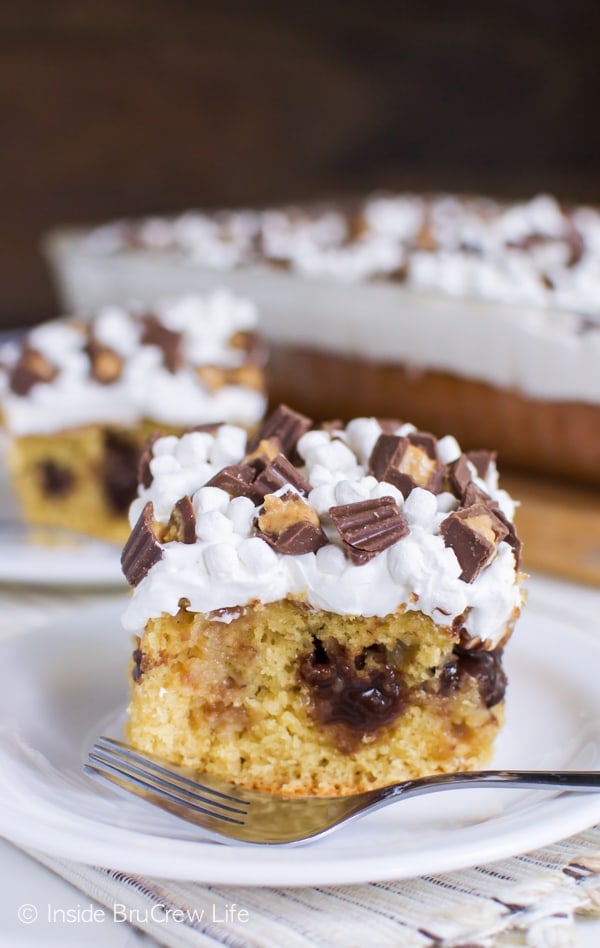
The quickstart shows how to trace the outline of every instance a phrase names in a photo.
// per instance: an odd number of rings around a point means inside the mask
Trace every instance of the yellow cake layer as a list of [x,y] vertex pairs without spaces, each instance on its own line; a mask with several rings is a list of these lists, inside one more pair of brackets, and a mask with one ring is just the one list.
[[[342,616],[308,608],[303,602],[282,601],[269,604],[251,604],[228,623],[180,609],[175,617],[165,615],[148,623],[140,644],[141,655],[132,688],[127,737],[138,748],[249,787],[288,794],[347,794],[426,774],[478,768],[490,758],[493,740],[504,718],[502,703],[487,709],[475,678],[463,674],[457,688],[438,693],[440,669],[452,659],[458,636],[415,610],[378,618]],[[329,649],[344,647],[351,663],[364,661],[364,649],[381,646],[406,685],[407,700],[394,721],[363,731],[340,724],[325,724],[316,709],[315,692],[302,677],[303,662],[314,650],[317,639]],[[378,665],[369,651],[364,674]]]
[[[12,482],[21,506],[23,517],[28,523],[63,527],[90,534],[115,543],[123,544],[130,533],[127,504],[120,512],[116,512],[107,495],[102,473],[106,462],[106,432],[113,439],[127,439],[134,447],[132,466],[134,484],[137,465],[135,457],[140,453],[147,437],[157,429],[167,434],[180,434],[181,430],[147,420],[132,428],[93,425],[50,434],[21,436],[13,439],[8,454],[8,464]],[[63,491],[47,492],[44,488],[44,472],[48,464],[54,465],[55,476],[70,478],[70,486]]]

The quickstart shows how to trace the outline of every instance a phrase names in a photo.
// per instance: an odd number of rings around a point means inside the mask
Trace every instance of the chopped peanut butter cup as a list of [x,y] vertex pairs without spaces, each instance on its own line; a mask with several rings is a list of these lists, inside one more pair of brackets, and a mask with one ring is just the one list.
[[379,437],[372,451],[369,462],[370,470],[379,480],[388,482],[399,488],[406,498],[415,487],[425,488],[434,493],[439,493],[442,487],[444,476],[444,467],[437,459],[435,452],[435,442],[432,436],[418,437],[414,435],[406,437],[383,433]]
[[261,427],[257,435],[248,443],[248,451],[252,453],[262,440],[276,438],[279,442],[282,452],[289,457],[292,461],[296,460],[294,453],[296,445],[301,436],[308,431],[312,424],[311,419],[297,412],[282,404],[268,417]]
[[20,396],[26,396],[37,383],[49,383],[57,376],[58,370],[44,355],[34,348],[27,345],[23,350],[9,377],[9,383],[11,391]]
[[154,510],[152,502],[148,502],[144,507],[140,516],[121,554],[121,566],[127,582],[132,586],[136,587],[148,573],[152,566],[162,558],[163,550],[154,526]]
[[144,330],[140,340],[143,345],[153,345],[158,347],[162,352],[163,361],[166,368],[172,373],[177,372],[183,361],[181,352],[182,334],[169,329],[161,323],[155,315],[150,314],[144,317]]
[[196,539],[196,517],[193,505],[189,496],[183,496],[175,505],[162,537],[162,542],[178,541],[187,544],[195,543]]
[[85,347],[85,351],[90,360],[90,375],[93,379],[101,384],[111,384],[117,380],[121,375],[123,368],[123,359],[112,349],[99,343],[96,339],[91,338]]
[[316,551],[329,542],[322,529],[316,511],[294,492],[290,491],[280,496],[270,494],[265,497],[263,511],[258,515],[256,535],[262,539],[278,553],[293,555],[300,555]]
[[442,523],[440,529],[446,546],[453,550],[461,568],[460,578],[467,582],[472,582],[492,559],[500,542],[508,536],[509,530],[505,524],[490,507],[483,504],[476,504],[451,513]]
[[275,492],[288,483],[301,493],[308,494],[311,489],[311,485],[283,454],[279,454],[264,467],[257,475],[252,486],[255,494],[264,496]]
[[409,530],[406,520],[393,498],[389,497],[381,498],[332,507],[328,512],[342,539],[344,548],[350,559],[356,566],[367,562],[375,556],[408,534]]

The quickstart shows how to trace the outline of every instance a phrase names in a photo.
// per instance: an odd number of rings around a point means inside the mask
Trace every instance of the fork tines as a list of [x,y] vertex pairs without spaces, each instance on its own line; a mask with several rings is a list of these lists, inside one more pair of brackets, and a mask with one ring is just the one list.
[[151,800],[158,797],[164,807],[169,802],[173,813],[178,806],[218,820],[243,826],[250,802],[235,796],[216,786],[209,786],[206,775],[202,776],[203,783],[186,775],[185,770],[168,763],[168,769],[150,755],[139,755],[129,746],[107,737],[99,737],[89,752],[84,769],[89,774],[101,776],[125,790],[146,796]]

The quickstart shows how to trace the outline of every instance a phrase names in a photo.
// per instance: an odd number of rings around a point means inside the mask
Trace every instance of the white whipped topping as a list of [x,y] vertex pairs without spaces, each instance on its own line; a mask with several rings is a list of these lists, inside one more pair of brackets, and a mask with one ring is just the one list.
[[[53,381],[35,384],[26,395],[18,395],[11,391],[6,370],[0,376],[0,388],[6,427],[12,435],[42,434],[97,423],[132,425],[143,419],[179,426],[228,421],[243,425],[253,425],[263,416],[266,404],[264,394],[246,386],[227,384],[211,391],[198,376],[196,368],[207,365],[228,369],[241,366],[245,358],[243,350],[230,346],[230,339],[238,331],[254,331],[258,323],[254,304],[223,289],[208,296],[188,295],[156,303],[151,310],[164,326],[181,334],[182,365],[173,373],[165,366],[161,349],[157,345],[141,344],[143,329],[138,317],[145,309],[140,306],[106,306],[91,319],[94,338],[117,354],[123,361],[121,374],[113,383],[101,384],[90,375],[90,358],[84,350],[87,338],[82,322],[58,320],[39,326],[29,333],[28,344],[48,359],[58,372]],[[10,343],[0,349],[0,362],[10,369],[19,357],[20,347]]]
[[[446,196],[378,195],[366,199],[355,215],[340,210],[282,209],[275,211],[203,215],[202,234],[211,233],[210,253],[203,242],[183,244],[178,237],[179,223],[189,217],[116,224],[84,235],[58,237],[51,250],[66,291],[76,304],[101,303],[118,286],[121,299],[135,293],[145,298],[179,288],[206,288],[221,280],[224,268],[231,287],[258,302],[264,337],[275,345],[299,347],[446,373],[546,401],[600,403],[600,211],[585,207],[564,211],[552,197],[542,195],[526,202],[502,205],[490,200]],[[145,238],[149,227],[154,242]]]
[[[160,439],[153,445],[152,482],[132,505],[130,519],[133,526],[145,503],[152,501],[156,520],[167,523],[173,506],[185,494],[191,495],[197,519],[195,544],[165,543],[163,556],[135,589],[124,616],[125,629],[140,632],[150,618],[177,613],[180,599],[189,599],[189,610],[204,613],[244,606],[253,601],[271,602],[290,596],[304,599],[314,607],[344,615],[382,616],[400,609],[421,611],[442,626],[450,626],[455,618],[465,614],[465,628],[472,637],[498,644],[521,603],[512,548],[502,541],[492,562],[469,584],[460,579],[461,568],[453,550],[445,546],[439,525],[459,503],[450,493],[435,494],[415,487],[406,499],[395,486],[379,481],[367,473],[368,457],[382,429],[376,419],[362,418],[335,432],[310,431],[301,438],[297,447],[306,465],[301,470],[312,486],[307,502],[320,514],[322,526],[331,542],[314,553],[299,555],[279,555],[262,539],[252,535],[253,522],[261,508],[245,497],[231,498],[227,492],[214,486],[203,486],[222,466],[240,462],[245,454],[246,432],[226,425],[213,435],[195,433]],[[390,495],[402,509],[409,526],[408,535],[363,565],[353,565],[343,552],[341,540],[328,515],[330,506]],[[497,471],[492,461],[484,482],[471,467],[476,484],[493,498],[510,520],[514,514],[514,503],[507,493],[497,488]],[[449,436],[439,441],[439,460],[453,460],[461,454],[455,439]],[[412,426],[402,426],[396,433],[414,430]]]
[[[600,315],[600,214],[592,208],[577,208],[567,215],[552,196],[540,195],[525,203],[501,204],[482,198],[462,198],[445,195],[426,198],[410,195],[376,195],[365,199],[358,213],[361,226],[352,234],[347,215],[335,209],[314,210],[287,208],[259,212],[239,211],[212,215],[190,212],[171,219],[150,218],[137,222],[123,222],[93,230],[85,240],[91,253],[103,256],[144,247],[151,250],[174,252],[193,265],[228,271],[249,264],[261,257],[282,262],[306,276],[349,282],[393,274],[403,265],[407,285],[455,296],[569,309],[579,313]],[[580,259],[573,259],[573,235],[583,243]]]

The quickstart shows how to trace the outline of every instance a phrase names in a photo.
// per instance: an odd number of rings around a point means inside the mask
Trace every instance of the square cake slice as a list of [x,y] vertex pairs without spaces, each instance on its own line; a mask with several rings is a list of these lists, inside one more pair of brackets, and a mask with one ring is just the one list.
[[223,290],[204,297],[189,295],[158,302],[153,306],[106,306],[89,319],[60,319],[38,326],[16,342],[6,343],[0,351],[0,385],[2,418],[9,441],[8,464],[27,522],[67,527],[123,544],[128,534],[128,509],[137,491],[139,453],[152,430],[182,433],[186,428],[202,424],[228,422],[255,428],[263,417],[266,404],[263,375],[264,351],[256,330],[257,317],[254,305]]
[[135,637],[127,737],[138,748],[252,788],[288,795],[343,795],[427,774],[477,768],[489,759],[494,738],[502,723],[506,680],[501,657],[523,603],[520,544],[513,522],[514,502],[499,486],[493,452],[463,453],[454,437],[437,438],[406,423],[365,418],[313,428],[307,417],[281,405],[251,440],[235,427],[162,439],[149,446],[145,480],[131,512],[132,532],[122,555],[123,570],[134,590],[123,624]]

